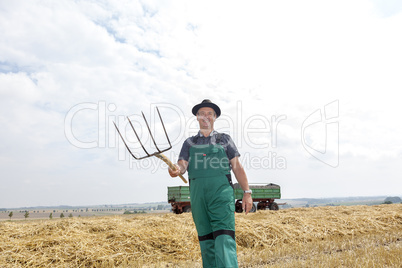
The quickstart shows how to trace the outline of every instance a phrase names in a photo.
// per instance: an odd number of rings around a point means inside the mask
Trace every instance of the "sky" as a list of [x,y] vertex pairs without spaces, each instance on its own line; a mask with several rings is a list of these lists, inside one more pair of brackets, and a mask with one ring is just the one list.
[[402,196],[402,128],[399,117],[402,113],[398,91],[402,89],[402,5],[400,1],[361,0],[351,1],[74,1],[12,1],[0,0],[0,208],[36,206],[123,204],[166,201],[168,186],[186,185],[179,179],[170,177],[165,164],[155,157],[138,161],[129,156],[114,127],[113,121],[119,126],[133,151],[138,156],[144,155],[128,124],[127,116],[131,119],[143,142],[150,152],[155,151],[141,115],[143,111],[160,149],[169,148],[154,107],[159,108],[173,148],[164,153],[175,163],[184,140],[197,132],[197,123],[191,112],[192,107],[205,99],[210,99],[222,109],[222,115],[215,123],[215,129],[231,135],[237,146],[250,183],[275,183],[281,186],[282,198],[370,196]]

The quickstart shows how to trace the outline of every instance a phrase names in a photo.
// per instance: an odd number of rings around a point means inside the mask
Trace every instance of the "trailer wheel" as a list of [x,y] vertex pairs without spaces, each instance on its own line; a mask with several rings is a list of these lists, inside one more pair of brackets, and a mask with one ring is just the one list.
[[269,209],[272,210],[279,210],[279,207],[277,203],[274,202],[270,204]]
[[[242,206],[242,202],[236,202],[235,208],[235,212],[238,213],[242,213],[243,211]],[[250,211],[250,213],[253,213],[257,211],[257,208],[254,203],[253,203],[252,207]]]
[[191,212],[191,207],[192,206],[188,205],[183,208],[183,212],[184,212],[186,213]]
[[243,211],[242,206],[242,202],[239,200],[237,200],[235,204],[235,212],[238,213],[242,213]]
[[266,210],[266,203],[261,201],[257,204],[257,210]]
[[177,206],[176,208],[172,209],[173,213],[177,214],[181,214],[182,212],[182,210],[181,212]]
[[252,207],[250,211],[252,213],[256,212],[257,210],[257,208],[255,204],[253,203]]

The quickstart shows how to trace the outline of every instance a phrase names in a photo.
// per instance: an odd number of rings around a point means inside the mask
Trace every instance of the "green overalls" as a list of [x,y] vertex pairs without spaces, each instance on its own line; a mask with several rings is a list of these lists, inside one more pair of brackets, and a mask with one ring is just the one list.
[[234,194],[230,177],[230,170],[229,161],[222,145],[218,144],[211,144],[207,145],[195,145],[190,148],[190,154],[188,170],[190,185],[190,194],[192,213],[193,219],[198,233],[203,265],[203,267],[238,267],[236,250],[235,233],[235,217],[234,213],[235,209]]

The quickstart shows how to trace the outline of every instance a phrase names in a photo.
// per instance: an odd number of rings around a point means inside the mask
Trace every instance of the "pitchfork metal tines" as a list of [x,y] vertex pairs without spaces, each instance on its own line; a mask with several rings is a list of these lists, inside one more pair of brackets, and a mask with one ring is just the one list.
[[[164,161],[172,170],[176,170],[176,166],[164,155],[162,153],[171,149],[173,147],[172,146],[165,127],[161,116],[158,107],[156,107],[157,112],[160,120],[167,140],[169,145],[169,147],[165,149],[161,150],[157,145],[148,123],[145,116],[143,112],[141,112],[149,133],[152,141],[157,151],[153,153],[150,154],[145,148],[134,127],[130,119],[127,117],[129,123],[136,137],[142,148],[146,154],[145,156],[139,157],[135,156],[124,139],[115,122],[113,122],[116,129],[124,144],[128,151],[134,159],[139,160],[153,156],[155,156]],[[183,180],[183,182],[187,183],[187,181],[180,173],[179,177]]]

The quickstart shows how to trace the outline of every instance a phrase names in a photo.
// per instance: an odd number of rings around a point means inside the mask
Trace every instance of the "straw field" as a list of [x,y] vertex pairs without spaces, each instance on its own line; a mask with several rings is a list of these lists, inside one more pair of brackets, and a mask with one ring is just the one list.
[[[0,267],[201,267],[200,253],[195,228],[190,214],[177,215],[169,213],[161,215],[152,214],[140,215],[96,217],[43,220],[0,221]],[[274,211],[262,211],[246,215],[236,214],[236,237],[238,248],[239,267],[402,267],[402,204],[391,205],[336,207],[299,208]]]

